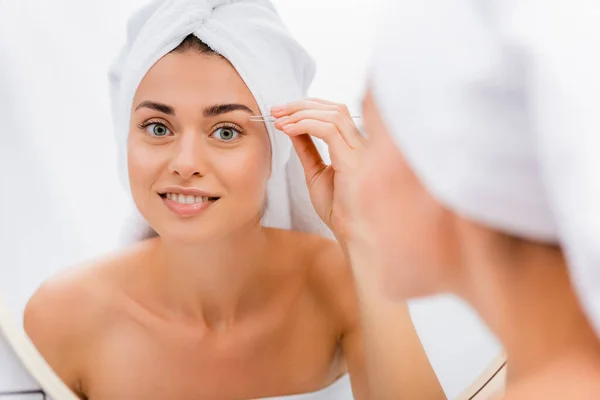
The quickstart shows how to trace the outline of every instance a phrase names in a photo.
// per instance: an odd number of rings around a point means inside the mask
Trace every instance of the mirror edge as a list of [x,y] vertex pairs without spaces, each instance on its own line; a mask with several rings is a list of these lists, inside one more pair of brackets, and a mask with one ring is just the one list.
[[36,382],[49,397],[54,400],[79,400],[56,374],[43,358],[31,341],[22,327],[16,321],[2,293],[0,293],[0,337],[5,340],[19,361]]
[[[491,400],[499,395],[494,391],[499,390],[501,394],[504,392],[505,384],[504,374],[505,374],[507,360],[506,354],[503,350],[478,376],[471,385],[462,392],[455,400]],[[487,389],[492,389],[491,397],[487,397],[482,393]],[[483,395],[484,397],[479,398],[478,395]]]

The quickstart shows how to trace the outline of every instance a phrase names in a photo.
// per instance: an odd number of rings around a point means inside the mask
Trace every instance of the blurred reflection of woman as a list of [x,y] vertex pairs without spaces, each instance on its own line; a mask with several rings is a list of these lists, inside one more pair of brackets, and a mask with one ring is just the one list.
[[[371,72],[370,88],[364,100],[363,113],[367,137],[363,137],[352,124],[345,106],[330,107],[303,101],[275,107],[276,125],[292,138],[305,168],[314,206],[335,233],[351,260],[361,304],[369,302],[369,292],[383,291],[399,300],[449,291],[470,302],[502,342],[508,355],[508,382],[515,398],[596,398],[600,392],[600,345],[588,317],[594,317],[594,299],[598,299],[597,265],[600,260],[598,209],[600,202],[597,111],[599,85],[596,79],[600,58],[594,55],[599,7],[594,3],[578,2],[554,6],[529,7],[533,2],[508,3],[423,1],[419,2],[390,1]],[[384,365],[395,357],[384,358],[385,350],[374,340],[365,342],[368,370],[390,371],[383,381],[391,381],[395,373]],[[324,165],[306,133],[327,141],[333,164]],[[369,332],[370,325],[365,323],[364,337],[377,337],[378,332]],[[567,23],[578,16],[575,30]],[[579,299],[570,281],[577,283]]]

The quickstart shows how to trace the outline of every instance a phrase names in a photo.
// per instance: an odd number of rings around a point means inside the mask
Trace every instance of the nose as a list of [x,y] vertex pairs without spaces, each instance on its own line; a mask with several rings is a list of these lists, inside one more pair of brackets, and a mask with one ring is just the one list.
[[169,172],[180,176],[186,180],[196,176],[203,176],[206,174],[205,151],[202,141],[201,136],[194,132],[191,132],[182,134],[174,147],[174,151],[169,166]]

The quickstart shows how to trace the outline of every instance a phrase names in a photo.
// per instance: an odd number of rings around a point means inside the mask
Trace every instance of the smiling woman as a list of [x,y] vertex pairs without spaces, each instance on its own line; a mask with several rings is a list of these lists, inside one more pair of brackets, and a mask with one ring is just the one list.
[[[248,116],[260,114],[256,100],[235,69],[226,59],[207,50],[200,40],[191,34],[177,48],[157,62],[144,77],[135,94],[133,103],[135,107],[131,117],[128,147],[128,170],[132,195],[138,209],[155,232],[163,238],[177,237],[181,242],[195,242],[226,237],[237,231],[259,223],[265,208],[267,182],[270,176],[271,161],[269,136],[264,124],[250,121]],[[190,217],[202,214],[202,226],[180,217]]]
[[[120,115],[117,134],[126,129],[126,153],[128,186],[137,209],[151,231],[126,250],[65,272],[44,283],[29,302],[25,314],[25,329],[46,360],[80,398],[98,399],[137,398],[152,399],[181,398],[241,399],[304,394],[312,399],[372,399],[365,369],[361,329],[353,279],[339,244],[315,233],[321,225],[304,224],[304,230],[283,218],[272,224],[267,220],[275,208],[290,215],[298,211],[299,198],[286,203],[289,184],[305,185],[302,172],[282,174],[292,153],[288,139],[263,122],[252,121],[249,117],[265,113],[264,101],[280,101],[304,95],[315,68],[305,51],[280,29],[272,32],[254,31],[255,23],[246,27],[261,40],[266,33],[270,42],[277,36],[285,44],[275,50],[282,62],[273,65],[269,56],[253,60],[255,69],[275,68],[284,84],[274,97],[253,74],[241,75],[249,69],[238,49],[227,57],[208,50],[198,33],[182,29],[179,40],[146,71],[128,100],[119,87],[116,91]],[[400,390],[387,393],[395,399],[422,387],[421,395],[432,399],[444,397],[423,350],[404,305],[396,309],[393,332],[401,332],[397,339],[409,350],[403,354],[411,366],[411,377]],[[247,12],[270,21],[271,25],[281,25],[268,2],[242,1],[234,3],[223,2],[221,15],[237,10],[228,24],[243,32]],[[154,2],[160,10],[146,15],[145,25],[154,27],[166,11],[181,17],[179,2]],[[112,74],[125,76],[136,68],[118,63],[125,71]],[[314,104],[336,109],[328,102],[312,100]],[[245,45],[257,52],[256,39]],[[139,381],[152,383],[140,388]]]

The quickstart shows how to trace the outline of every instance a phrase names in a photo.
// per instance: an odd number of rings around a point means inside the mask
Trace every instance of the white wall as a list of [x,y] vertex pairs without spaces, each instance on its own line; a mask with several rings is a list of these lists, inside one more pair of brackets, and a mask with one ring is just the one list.
[[[3,125],[0,147],[0,188],[0,254],[3,264],[0,270],[0,289],[5,293],[18,316],[27,299],[40,282],[61,268],[110,250],[116,245],[119,225],[127,213],[125,197],[117,179],[111,117],[109,110],[106,70],[124,38],[126,17],[144,0],[113,0],[93,1],[71,0],[4,0],[0,5],[0,121]],[[347,103],[354,112],[360,112],[360,97],[365,83],[371,37],[375,24],[375,0],[280,0],[275,2],[292,31],[318,61],[318,71],[310,95]],[[420,302],[412,309],[415,321],[433,363],[448,393],[453,395],[461,391],[497,353],[492,339],[478,324],[472,313],[457,304],[445,302]],[[10,364],[0,353],[0,372]],[[467,361],[462,369],[455,363]]]

